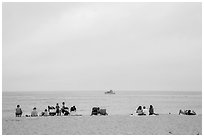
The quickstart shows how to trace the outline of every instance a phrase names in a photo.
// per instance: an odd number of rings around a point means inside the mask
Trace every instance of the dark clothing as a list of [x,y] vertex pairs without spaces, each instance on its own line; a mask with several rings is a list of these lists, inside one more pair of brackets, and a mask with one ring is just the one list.
[[56,108],[57,109],[61,108],[57,105]]
[[70,112],[66,111],[64,113],[65,116],[69,115],[69,113]]
[[49,112],[49,115],[52,116],[56,115],[56,112]]
[[153,108],[149,108],[149,115],[153,115],[154,113],[154,109]]
[[70,108],[70,111],[76,111],[76,107],[74,106]]
[[60,110],[58,109],[56,109],[56,113],[60,113]]
[[99,113],[100,108],[98,107],[94,107],[93,106],[91,115],[98,115]]
[[56,113],[57,113],[61,112],[59,111],[60,107],[58,106],[56,106]]
[[61,111],[64,115],[68,115],[69,113],[69,108],[64,106],[64,104],[61,109]]
[[156,114],[154,111],[154,109],[152,105],[150,105],[149,111],[149,115],[158,115],[160,114]]
[[62,114],[60,112],[60,108],[57,104],[56,109],[56,113],[58,116]]
[[190,111],[189,109],[187,115],[196,115],[196,114],[193,110],[191,113],[191,109]]
[[16,117],[17,117],[22,115],[22,111],[21,108],[16,108],[16,113],[15,111]]

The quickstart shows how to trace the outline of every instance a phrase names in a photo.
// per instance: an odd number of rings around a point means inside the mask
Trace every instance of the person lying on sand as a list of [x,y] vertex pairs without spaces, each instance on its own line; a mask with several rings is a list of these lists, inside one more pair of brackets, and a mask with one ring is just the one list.
[[182,111],[180,108],[179,112],[179,116],[180,114],[187,115],[196,115],[196,114],[193,109],[192,111],[190,110],[186,110]]
[[154,109],[152,105],[150,105],[149,111],[149,115],[160,115],[155,113],[154,114]]
[[16,112],[15,113],[16,117],[21,117],[23,112],[22,113],[22,108],[21,110],[20,105],[17,105]]
[[37,113],[36,107],[34,107],[32,112],[31,113],[31,117],[35,117],[38,116],[38,111]]

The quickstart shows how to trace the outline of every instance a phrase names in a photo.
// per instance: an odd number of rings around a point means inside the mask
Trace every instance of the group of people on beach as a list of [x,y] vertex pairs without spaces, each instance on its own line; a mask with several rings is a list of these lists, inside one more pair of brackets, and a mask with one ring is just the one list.
[[[49,107],[42,112],[40,113],[42,114],[38,115],[38,112],[36,107],[32,108],[34,109],[32,110],[30,115],[25,115],[26,117],[30,117],[45,116],[51,116],[58,115],[56,116],[66,115],[70,115],[68,114],[76,112],[76,106],[72,106],[70,109],[70,110],[69,112],[69,108],[65,106],[65,102],[62,102],[62,106],[61,109],[59,105],[57,102],[56,107],[52,106],[47,106]],[[22,109],[21,109],[20,105],[17,105],[16,111],[15,113],[16,117],[21,117],[23,113]]]
[[[74,106],[71,107],[69,112],[69,108],[65,106],[65,102],[62,102],[62,106],[61,109],[59,105],[57,102],[56,107],[52,106],[48,106],[48,109],[45,109],[39,116],[37,110],[37,109],[35,106],[31,112],[31,115],[24,115],[27,117],[47,116],[59,116],[63,115],[66,116],[71,114],[72,116],[76,111],[76,107]],[[156,113],[155,114],[153,105],[150,105],[149,109],[148,109],[144,106],[140,106],[136,109],[135,114],[137,114],[138,116],[147,115],[160,115]],[[106,111],[106,109],[101,109],[98,107],[94,107],[93,106],[91,115],[108,115]],[[179,116],[180,114],[187,115],[196,115],[196,113],[192,110],[179,110]],[[22,108],[21,110],[20,105],[17,105],[16,111],[15,113],[16,117],[21,117],[23,113]],[[77,115],[79,116],[81,116],[82,115]],[[130,114],[133,115],[135,115],[134,114]],[[76,115],[78,114],[74,114]]]
[[69,108],[65,106],[65,102],[62,102],[62,105],[61,110],[59,105],[57,102],[56,107],[50,106],[48,106],[48,109],[49,115],[54,116],[55,115],[59,116],[64,115],[66,116],[70,114],[71,113],[76,112],[76,107],[74,106],[71,107],[69,112]]
[[187,115],[195,115],[197,114],[193,111],[195,110],[179,110],[179,116],[180,114]]
[[[139,106],[136,110],[136,114],[140,115],[138,116],[147,115],[158,115],[160,114],[156,114],[154,111],[153,105],[150,105],[149,110],[144,106],[142,107],[143,106]],[[133,115],[132,113],[131,115]]]

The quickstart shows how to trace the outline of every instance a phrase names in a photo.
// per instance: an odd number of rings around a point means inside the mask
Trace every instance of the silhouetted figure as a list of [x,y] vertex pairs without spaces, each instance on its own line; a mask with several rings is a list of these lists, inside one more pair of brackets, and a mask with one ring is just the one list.
[[160,115],[155,113],[154,114],[154,109],[152,105],[150,105],[149,111],[149,115]]
[[73,106],[70,108],[70,112],[74,111],[75,112],[76,112],[76,108],[77,107]]
[[61,115],[60,110],[59,104],[57,102],[56,107],[56,112],[57,116],[60,116]]
[[137,114],[138,112],[138,115],[145,115],[143,111],[142,106],[139,106],[136,111]]
[[62,102],[62,106],[61,111],[64,115],[68,115],[69,113],[69,108],[65,106],[65,102]]
[[193,111],[189,110],[183,110],[185,111],[179,110],[179,116],[180,114],[187,115],[196,115],[196,113],[192,110]]
[[99,113],[99,109],[101,108],[97,107],[93,107],[92,110],[91,116],[92,115],[98,115]]
[[97,114],[104,115],[108,115],[108,112],[107,114],[106,109],[101,109],[98,107],[94,107],[93,106],[91,115],[99,115]]
[[21,117],[22,115],[22,108],[21,110],[20,105],[17,105],[16,112],[15,113],[16,117]]
[[56,115],[55,107],[52,106],[48,106],[48,112],[50,116],[52,116]]

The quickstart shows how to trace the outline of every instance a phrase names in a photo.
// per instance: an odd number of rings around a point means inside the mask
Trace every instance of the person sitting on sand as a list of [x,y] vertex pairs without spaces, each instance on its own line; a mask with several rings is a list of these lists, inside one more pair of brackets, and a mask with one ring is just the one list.
[[138,115],[144,115],[142,108],[142,106],[139,106],[136,111],[137,114],[138,112]]
[[187,115],[188,115],[188,110],[184,110],[184,111],[180,109],[179,112],[179,116],[180,114]]
[[180,110],[179,112],[179,116],[180,114],[187,115],[196,115],[196,113],[192,110],[193,111],[189,110],[183,110],[185,111]]
[[154,109],[152,105],[150,105],[149,111],[149,115],[160,115],[155,113],[154,114]]
[[102,115],[108,115],[108,112],[107,114],[106,109],[99,109],[99,114]]
[[61,115],[60,110],[59,104],[57,102],[56,107],[56,112],[57,116],[60,116]]
[[38,116],[38,111],[37,113],[36,107],[34,107],[32,112],[31,113],[31,117],[35,117]]
[[182,114],[187,115],[187,111],[185,109],[184,111],[180,109],[179,111],[179,115]]
[[144,105],[143,107],[143,111],[144,115],[148,115],[148,111],[146,107]]
[[98,115],[99,113],[100,108],[98,107],[93,107],[92,110],[91,116],[94,115]]
[[76,111],[76,107],[74,106],[73,105],[73,110]]
[[47,110],[46,108],[44,112],[42,112],[42,116],[49,116],[49,114]]
[[74,112],[72,111],[76,112],[76,108],[77,107],[73,106],[70,108],[70,112]]
[[76,107],[74,106],[73,105],[70,109],[70,115],[76,115]]
[[21,111],[20,105],[17,105],[16,112],[15,113],[16,117],[21,117],[22,113],[22,109]]
[[48,106],[48,112],[50,116],[52,116],[56,115],[55,107],[52,106]]

